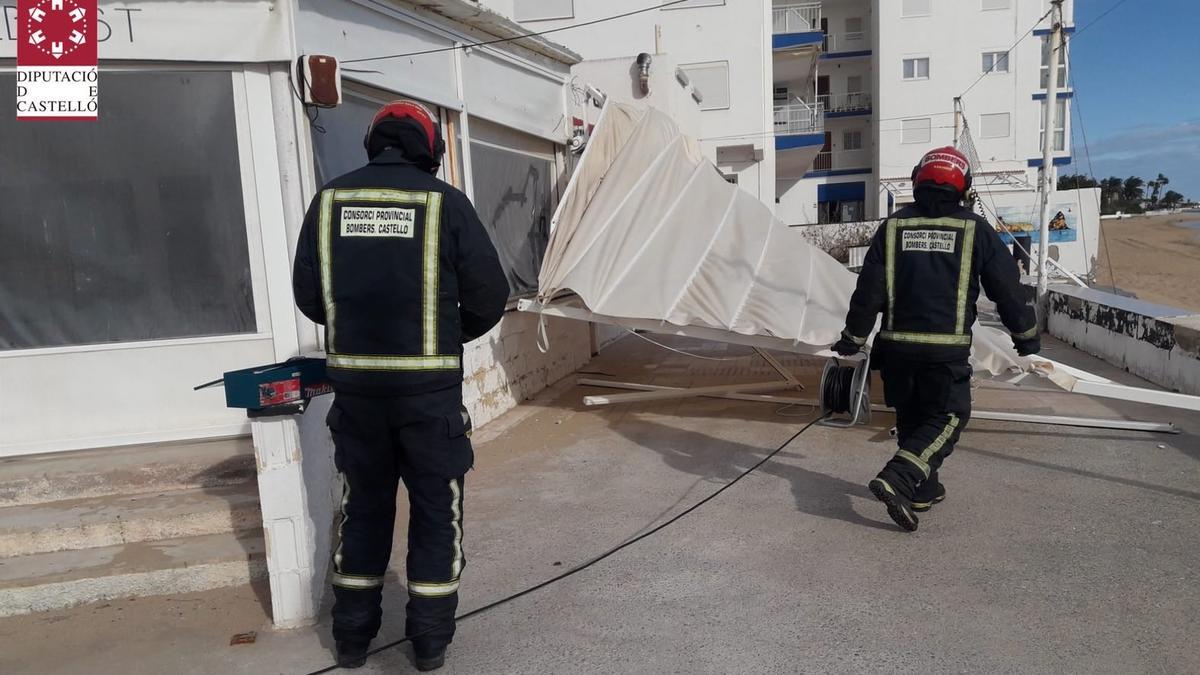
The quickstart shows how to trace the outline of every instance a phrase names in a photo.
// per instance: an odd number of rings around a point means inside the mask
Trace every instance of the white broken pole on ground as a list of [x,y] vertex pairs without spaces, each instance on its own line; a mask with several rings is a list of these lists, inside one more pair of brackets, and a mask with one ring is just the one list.
[[324,595],[333,536],[334,518],[340,501],[341,487],[333,462],[333,443],[324,421],[333,396],[321,396],[313,399],[305,414],[251,419],[269,574],[272,618],[275,628],[298,628],[315,623]]

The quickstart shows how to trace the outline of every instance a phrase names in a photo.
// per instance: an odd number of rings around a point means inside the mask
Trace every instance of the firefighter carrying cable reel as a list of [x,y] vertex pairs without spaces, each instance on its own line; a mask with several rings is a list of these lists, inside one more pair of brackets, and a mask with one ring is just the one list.
[[968,159],[951,146],[930,150],[912,171],[915,204],[900,209],[882,223],[873,238],[851,300],[844,331],[832,350],[847,357],[862,352],[881,312],[884,316],[870,356],[870,368],[881,370],[886,404],[895,410],[898,450],[867,487],[886,506],[889,516],[906,532],[918,529],[918,514],[946,499],[946,490],[939,478],[939,468],[953,450],[971,415],[970,353],[980,287],[996,305],[1003,325],[1011,332],[1015,348],[1022,357],[1039,352],[1040,341],[1034,309],[1024,301],[1018,266],[992,226],[961,203],[972,185]]

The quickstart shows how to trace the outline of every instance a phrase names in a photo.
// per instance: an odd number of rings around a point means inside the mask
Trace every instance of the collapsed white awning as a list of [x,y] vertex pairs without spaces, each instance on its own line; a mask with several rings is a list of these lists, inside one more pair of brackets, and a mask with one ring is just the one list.
[[[728,182],[702,154],[696,141],[682,134],[670,118],[660,111],[619,104],[607,105],[552,222],[552,232],[539,279],[539,300],[545,304],[562,291],[574,291],[595,315],[657,321],[748,336],[776,337],[778,346],[805,353],[830,355],[825,349],[838,339],[857,277],[823,251],[810,244],[799,231],[782,223],[758,199]],[[1008,336],[997,330],[976,325],[975,367],[995,374],[1029,369],[1029,361],[1016,356]]]

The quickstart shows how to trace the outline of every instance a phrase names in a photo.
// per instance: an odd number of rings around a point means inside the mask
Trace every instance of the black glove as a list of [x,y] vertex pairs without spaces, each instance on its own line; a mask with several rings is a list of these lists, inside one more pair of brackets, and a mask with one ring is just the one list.
[[1040,336],[1036,336],[1032,338],[1019,340],[1014,339],[1014,346],[1019,356],[1023,357],[1037,354],[1041,349],[1041,345]]
[[859,353],[862,349],[862,345],[856,342],[843,332],[841,339],[830,348],[841,356],[852,356]]

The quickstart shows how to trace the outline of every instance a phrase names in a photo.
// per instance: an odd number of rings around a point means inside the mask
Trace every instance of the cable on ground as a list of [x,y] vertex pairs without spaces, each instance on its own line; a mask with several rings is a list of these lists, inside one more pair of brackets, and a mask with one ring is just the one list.
[[[659,525],[634,538],[630,539],[584,563],[547,580],[471,611],[460,615],[453,621],[462,621],[506,604],[542,589],[581,572],[611,557],[617,553],[644,540],[665,529],[698,509],[714,499],[765,464],[784,450],[800,436],[824,417],[819,417],[807,423],[780,445],[753,465],[706,497]],[[407,643],[418,637],[439,627],[435,626],[423,632],[397,640],[367,652],[368,657]],[[341,668],[336,664],[306,674],[310,675],[321,675]]]

